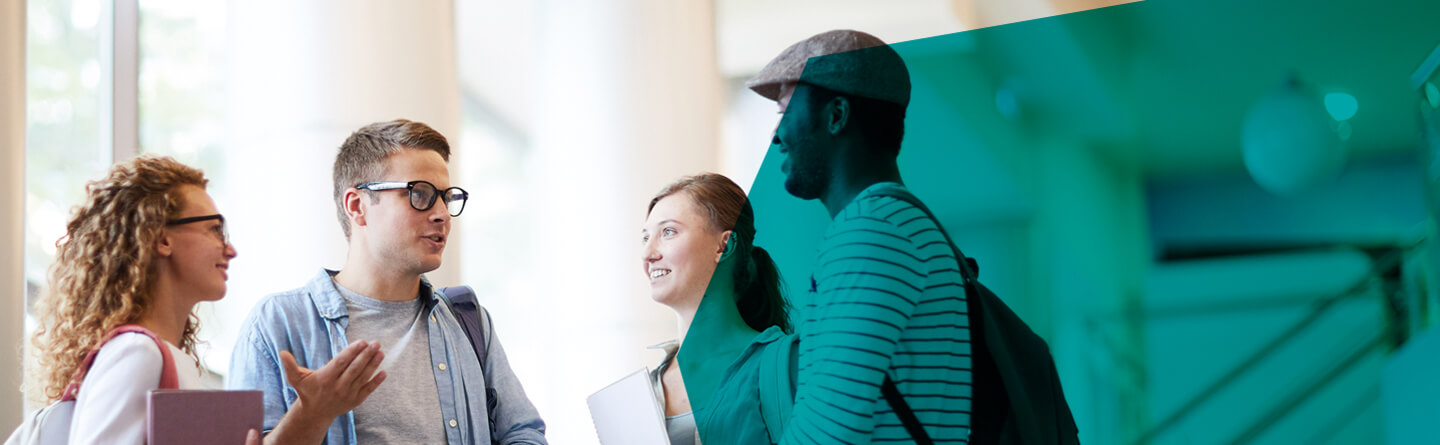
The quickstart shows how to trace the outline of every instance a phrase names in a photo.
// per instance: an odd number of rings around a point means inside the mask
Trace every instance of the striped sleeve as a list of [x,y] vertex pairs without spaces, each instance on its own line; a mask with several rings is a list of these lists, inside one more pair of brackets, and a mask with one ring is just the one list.
[[926,260],[898,222],[887,218],[882,206],[898,208],[892,198],[853,203],[838,215],[821,247],[814,279],[816,284],[815,294],[801,312],[799,366],[795,408],[781,443],[857,444],[870,442],[876,425],[876,404],[881,398],[880,387],[897,351],[897,346],[925,291]]

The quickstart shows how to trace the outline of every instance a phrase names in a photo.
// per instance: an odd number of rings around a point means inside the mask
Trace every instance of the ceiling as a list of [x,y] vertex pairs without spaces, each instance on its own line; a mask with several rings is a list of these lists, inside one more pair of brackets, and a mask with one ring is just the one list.
[[[1408,80],[1440,41],[1440,3],[1412,0],[1383,2],[1275,0],[1151,0],[1096,9],[1122,0],[921,0],[882,3],[865,0],[799,0],[776,3],[759,0],[715,0],[715,49],[719,73],[729,79],[746,78],[787,45],[824,30],[842,28],[864,29],[892,43],[962,32],[955,50],[980,65],[992,83],[991,91],[1003,86],[1016,96],[1028,129],[1083,138],[1121,162],[1139,166],[1152,177],[1241,170],[1240,130],[1245,112],[1262,96],[1277,89],[1293,73],[1315,93],[1346,92],[1358,99],[1358,111],[1350,122],[1354,135],[1346,144],[1353,160],[1412,151],[1419,139],[1416,93]],[[457,20],[474,25],[457,27],[462,81],[473,100],[518,133],[532,131],[530,95],[534,90],[535,37],[548,10],[530,2],[488,4],[485,8],[457,2]],[[1033,21],[1066,11],[1085,11]],[[994,96],[978,98],[993,107]]]
[[1287,76],[1295,75],[1317,95],[1332,92],[1350,93],[1358,100],[1358,111],[1350,121],[1354,135],[1347,143],[1354,160],[1414,150],[1419,141],[1418,96],[1408,83],[1411,75],[1440,41],[1440,28],[1433,19],[1440,15],[1440,3],[1405,0],[1389,2],[1318,2],[1290,0],[1189,2],[1169,0],[1153,0],[1121,10],[1114,20],[1116,25],[1132,30],[1125,40],[1133,42],[1133,52],[1128,57],[1132,72],[1120,93],[1139,131],[1136,147],[1147,147],[1138,153],[1149,171],[1158,173],[1240,166],[1240,129],[1244,114],[1260,96],[1281,87]]
[[[1003,85],[1017,95],[1029,127],[1085,138],[1123,162],[1139,166],[1152,177],[1242,169],[1240,142],[1243,116],[1260,97],[1279,88],[1293,74],[1317,97],[1330,92],[1346,92],[1358,99],[1358,111],[1350,121],[1354,135],[1345,143],[1353,160],[1389,156],[1414,149],[1419,140],[1417,97],[1408,80],[1440,40],[1440,4],[1415,0],[1391,1],[1380,6],[1367,2],[1316,2],[1296,0],[1152,0],[971,31],[962,50],[983,65],[997,87]],[[894,43],[925,33],[955,31],[1115,3],[1072,0],[984,0],[941,2],[890,3],[805,1],[767,8],[756,0],[720,0],[717,7],[717,38],[722,71],[733,77],[748,75],[779,49],[815,32],[842,27],[869,30]]]

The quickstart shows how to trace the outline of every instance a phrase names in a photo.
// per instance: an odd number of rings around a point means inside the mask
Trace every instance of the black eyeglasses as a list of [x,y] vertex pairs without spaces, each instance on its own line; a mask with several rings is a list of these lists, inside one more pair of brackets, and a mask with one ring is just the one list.
[[[427,211],[431,209],[438,198],[442,197],[442,191],[437,189],[434,185],[426,181],[411,181],[409,182],[369,182],[357,185],[354,187],[363,190],[378,191],[404,189],[408,190],[409,202],[413,209],[420,211]],[[443,201],[452,217],[460,216],[468,199],[468,192],[458,187],[451,187],[443,191]]]
[[211,228],[212,233],[219,237],[220,241],[225,245],[229,245],[228,236],[228,232],[226,228],[224,217],[219,214],[200,216],[170,220],[166,222],[166,226],[172,226],[188,224],[198,222],[213,220],[219,221],[219,224]]

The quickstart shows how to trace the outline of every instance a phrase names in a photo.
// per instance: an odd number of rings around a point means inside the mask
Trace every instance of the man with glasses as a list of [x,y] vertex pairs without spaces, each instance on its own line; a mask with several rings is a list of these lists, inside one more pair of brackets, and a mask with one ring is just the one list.
[[[350,245],[345,265],[340,271],[322,270],[304,287],[267,297],[254,308],[244,324],[232,356],[230,388],[264,391],[266,443],[352,445],[358,443],[545,444],[544,425],[510,368],[498,338],[489,333],[483,357],[478,357],[450,306],[422,274],[439,268],[453,217],[461,215],[469,194],[451,185],[447,165],[450,149],[444,136],[422,123],[398,120],[367,125],[354,133],[340,146],[332,174],[337,217]],[[482,307],[478,316],[489,317]]]

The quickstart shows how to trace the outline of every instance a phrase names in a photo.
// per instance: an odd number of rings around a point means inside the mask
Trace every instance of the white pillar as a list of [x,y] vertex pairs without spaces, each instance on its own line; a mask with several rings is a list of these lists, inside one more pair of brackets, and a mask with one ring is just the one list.
[[[446,136],[454,147],[460,131],[460,102],[454,50],[453,5],[449,0],[392,1],[372,0],[338,0],[295,2],[279,0],[238,0],[229,2],[228,132],[223,183],[212,186],[219,209],[227,215],[239,257],[232,263],[229,295],[216,306],[216,313],[227,314],[221,322],[205,326],[217,349],[210,366],[225,370],[239,321],[254,303],[267,294],[301,286],[323,267],[342,268],[347,249],[331,197],[333,164],[337,148],[351,132],[373,122],[403,118],[427,123]],[[451,239],[442,268],[427,275],[438,286],[458,284],[459,234]]]
[[19,390],[22,372],[20,353],[23,341],[23,322],[25,306],[24,260],[25,138],[25,34],[26,0],[0,0],[0,68],[0,125],[0,353],[5,358],[0,360],[0,434],[6,434],[19,424],[22,414],[23,397]]
[[[652,301],[642,268],[639,235],[649,198],[663,185],[683,175],[717,170],[722,83],[715,61],[714,7],[711,1],[628,0],[590,1],[553,0],[540,3],[534,117],[531,124],[534,210],[536,216],[529,271],[533,294],[510,296],[528,299],[529,311],[506,311],[513,321],[497,321],[497,326],[516,328],[505,333],[507,347],[529,391],[547,419],[550,440],[555,443],[593,443],[596,439],[583,398],[641,366],[654,366],[662,355],[644,347],[677,336],[674,312]],[[524,338],[529,347],[511,346],[514,338]]]

